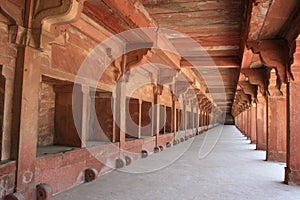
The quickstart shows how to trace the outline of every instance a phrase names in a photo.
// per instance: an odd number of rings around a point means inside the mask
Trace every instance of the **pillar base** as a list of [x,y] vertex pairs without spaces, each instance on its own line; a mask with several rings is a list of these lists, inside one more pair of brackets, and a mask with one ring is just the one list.
[[266,151],[266,145],[260,144],[256,144],[256,150],[262,150]]
[[286,162],[287,156],[286,158],[286,153],[284,152],[267,152],[266,157],[267,155],[266,159],[267,161],[282,162]]
[[290,169],[286,167],[285,170],[285,181],[283,181],[287,184],[292,185],[300,185],[300,170],[298,171],[294,170],[290,170]]

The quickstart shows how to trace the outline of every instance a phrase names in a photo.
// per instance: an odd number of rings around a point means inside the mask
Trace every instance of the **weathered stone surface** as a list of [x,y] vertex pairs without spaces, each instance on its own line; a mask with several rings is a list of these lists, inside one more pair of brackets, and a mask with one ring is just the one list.
[[39,101],[40,99],[39,108],[39,127],[38,134],[39,132],[38,139],[38,146],[45,146],[53,144],[54,130],[54,121],[55,101],[55,93],[52,86],[48,84],[42,82],[40,92],[40,96]]
[[267,138],[267,109],[266,100],[264,97],[260,97],[258,100],[257,105],[257,138],[256,149],[259,150],[266,150]]
[[300,38],[298,37],[296,42],[297,46],[296,51],[294,55],[294,62],[291,68],[295,78],[296,79],[288,84],[287,101],[289,111],[287,117],[288,122],[287,137],[287,166],[285,172],[285,182],[289,184],[295,184],[300,185],[300,153],[299,155],[300,148],[300,144],[299,146],[300,140],[299,128],[300,106],[299,102],[300,96],[299,92],[300,86],[300,49]]
[[[140,1],[109,0],[97,1],[92,0],[42,1],[2,0],[0,4],[0,65],[1,69],[0,124],[1,128],[0,143],[1,160],[0,169],[0,198],[15,191],[22,193],[26,199],[36,199],[36,183],[47,183],[52,187],[54,195],[84,182],[84,173],[87,168],[95,169],[99,172],[94,178],[112,170],[117,158],[122,160],[122,167],[142,157],[141,152],[145,151],[150,154],[193,137],[196,129],[202,132],[215,126],[223,112],[229,115],[231,111],[239,128],[253,143],[257,142],[257,149],[267,150],[267,160],[285,161],[285,134],[288,130],[286,183],[300,184],[299,141],[298,113],[300,109],[298,105],[299,75],[296,69],[291,71],[296,81],[289,83],[287,111],[285,111],[286,104],[280,95],[285,93],[280,82],[274,79],[268,82],[268,70],[263,65],[276,68],[281,82],[291,81],[289,68],[292,60],[293,48],[293,39],[298,33],[297,13],[299,6],[297,0],[285,1],[249,1],[249,5],[240,0],[201,1],[187,2],[183,0],[165,1],[144,0]],[[89,113],[89,87],[98,80],[95,71],[107,53],[100,54],[90,60],[87,64],[94,67],[80,79],[83,85],[76,85],[82,93],[73,99],[77,106],[75,110],[80,126],[75,129],[72,107],[72,91],[76,75],[82,63],[94,48],[108,37],[131,28],[146,27],[157,27],[157,25],[186,33],[204,48],[199,51],[185,43],[187,37],[180,34],[166,33],[165,46],[173,45],[181,56],[151,48],[153,44],[144,49],[132,51],[118,61],[108,65],[95,90],[110,94],[109,98],[95,98],[95,113]],[[111,93],[114,89],[115,83],[124,72],[146,63],[157,63],[170,66],[172,70],[166,71],[161,81],[167,84],[158,83],[154,89],[151,83],[137,87],[131,96],[126,96],[124,87],[119,88],[122,97],[117,96],[114,101]],[[77,147],[69,151],[36,157],[37,147],[45,146],[54,144]],[[151,65],[150,69],[145,69],[140,78],[153,82],[162,71]],[[120,130],[112,116],[117,113],[121,115],[121,128],[126,127],[131,121],[136,125]],[[85,148],[86,141],[117,142],[112,144],[108,144]],[[153,103],[157,104],[166,111],[166,122],[163,122],[161,112],[153,107]],[[252,41],[254,51],[257,55],[251,53],[247,55],[246,44]],[[260,96],[256,102],[256,86],[260,89],[263,96],[269,96],[266,103],[264,97]],[[244,69],[257,73],[243,73],[239,76],[239,69],[242,64]],[[128,101],[129,117],[124,115],[126,97]],[[196,92],[194,99],[186,98],[190,90]],[[175,97],[168,87],[173,87],[181,96]],[[103,130],[103,135],[95,128],[98,120]],[[299,65],[299,56],[296,52],[294,56],[295,65]],[[148,34],[142,34],[140,39],[149,41]],[[245,87],[241,82],[249,82],[255,86]],[[180,83],[179,73],[186,81],[185,85]],[[122,39],[133,42],[134,36]],[[192,66],[188,59],[194,60],[197,66]],[[258,107],[249,109],[255,101]],[[174,129],[181,130],[181,133],[173,133]],[[149,126],[149,131],[140,128]],[[183,99],[183,106],[178,102]],[[284,113],[289,117],[287,122]],[[216,98],[222,95],[226,98]],[[6,163],[10,159],[15,161]]]
[[268,120],[267,151],[267,155],[266,160],[273,161],[286,162],[286,134],[287,120],[286,101],[286,97],[284,96],[280,96],[278,97],[268,97]]
[[14,191],[15,184],[16,168],[16,163],[13,161],[11,161],[0,165],[0,196],[1,200],[3,198]]

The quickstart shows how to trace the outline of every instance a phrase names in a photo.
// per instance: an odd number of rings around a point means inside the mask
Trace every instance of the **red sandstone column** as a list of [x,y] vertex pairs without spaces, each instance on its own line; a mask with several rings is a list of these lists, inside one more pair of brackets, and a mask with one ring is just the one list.
[[172,123],[171,127],[172,125],[172,130],[174,134],[174,138],[175,138],[177,130],[176,131],[177,123],[177,115],[176,100],[177,102],[176,96],[172,94]]
[[242,111],[239,115],[239,120],[240,118],[239,123],[239,127],[242,134],[243,132],[243,127],[242,129],[243,121],[243,113]]
[[256,144],[256,130],[257,126],[255,125],[257,125],[256,114],[256,105],[257,104],[253,103],[251,109],[251,144]]
[[235,124],[238,129],[240,129],[239,125],[239,121],[240,115],[237,115],[235,118]]
[[246,135],[246,122],[245,109],[242,113],[242,132],[245,137]]
[[208,117],[208,113],[206,110],[205,115],[205,131],[209,130],[208,129],[209,122],[208,120],[209,118]]
[[240,122],[241,114],[238,114],[236,117],[236,123],[239,130],[241,130],[240,127]]
[[190,105],[191,109],[190,116],[190,123],[189,121],[190,126],[189,129],[193,129],[194,127],[194,100],[192,100],[194,99],[190,100]]
[[258,96],[258,100],[256,110],[257,114],[256,121],[257,119],[256,135],[257,133],[256,140],[256,149],[259,150],[266,150],[267,131],[267,118],[266,111],[267,113],[266,106],[266,100],[259,92]]
[[88,116],[90,105],[90,99],[89,101],[90,95],[90,90],[88,86],[86,86],[82,85],[82,116],[81,133],[81,147],[86,147],[86,139],[88,132]]
[[246,111],[247,115],[247,121],[246,119],[247,123],[247,139],[251,139],[251,109],[249,108],[248,107]]
[[14,108],[14,122],[20,126],[14,126],[12,135],[13,137],[11,153],[12,153],[12,159],[17,159],[16,184],[16,191],[22,193],[25,199],[36,199],[36,195],[35,190],[36,186],[35,179],[35,170],[36,152],[38,129],[39,104],[40,74],[40,69],[41,63],[39,57],[39,52],[30,47],[20,47],[18,53],[16,67],[16,81]]
[[203,131],[203,117],[204,119],[203,114],[203,109],[204,108],[200,107],[200,125],[201,129],[199,130]]
[[199,129],[199,108],[198,103],[197,101],[195,105],[196,107],[196,120],[195,118],[196,122],[196,127],[198,131]]
[[116,110],[115,111],[116,117],[115,117],[117,124],[120,129],[119,135],[115,137],[119,139],[119,146],[122,150],[125,144],[126,123],[126,95],[125,93],[126,89],[125,80],[122,76],[121,78],[118,82],[116,88],[115,106]]
[[295,63],[292,67],[292,72],[294,76],[294,81],[288,82],[288,95],[287,93],[288,101],[288,113],[287,117],[288,121],[287,128],[288,126],[287,133],[287,166],[285,170],[285,182],[289,184],[295,184],[300,185],[300,133],[299,135],[300,129],[300,72],[300,43],[298,38],[297,45],[297,49],[294,55],[294,63]]
[[139,99],[139,122],[138,127],[139,125],[138,132],[138,138],[141,138],[141,133],[142,119],[142,101],[143,100]]
[[241,132],[241,115],[242,117],[241,112],[238,116],[238,127]]
[[239,115],[239,129],[241,133],[242,131],[242,119],[243,121],[242,116],[242,111]]
[[285,84],[283,84],[281,89],[282,93],[277,89],[273,89],[276,87],[276,82],[277,78],[275,70],[272,70],[271,73],[270,84],[269,89],[270,95],[268,95],[268,103],[267,101],[268,109],[268,119],[267,142],[267,149],[266,160],[271,161],[286,162],[286,134],[287,120],[286,99]]
[[183,109],[182,113],[183,125],[183,129],[181,130],[186,130],[187,128],[187,115],[186,117],[187,113],[186,108],[187,107],[186,103],[187,105],[187,100],[186,102],[185,98],[183,94]]
[[154,133],[156,138],[156,142],[155,146],[158,147],[159,141],[159,132],[160,120],[159,118],[160,114],[159,97],[159,90],[160,90],[159,86],[155,85],[157,86],[154,86],[154,105],[156,105],[156,106],[153,111],[154,111]]

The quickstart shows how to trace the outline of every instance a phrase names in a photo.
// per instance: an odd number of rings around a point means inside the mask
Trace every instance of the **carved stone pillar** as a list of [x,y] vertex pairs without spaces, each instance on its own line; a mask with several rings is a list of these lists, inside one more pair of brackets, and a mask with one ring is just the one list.
[[186,102],[185,98],[183,98],[183,109],[182,114],[183,118],[182,116],[183,122],[183,126],[182,127],[183,129],[181,130],[186,130],[187,128],[187,110],[186,112],[187,108],[186,110],[187,104],[187,100]]
[[159,97],[162,93],[163,89],[164,88],[160,85],[157,84],[153,86],[154,102],[153,116],[154,126],[154,130],[153,128],[154,133],[156,136],[156,146],[158,146],[159,135],[160,127],[160,110],[159,101]]
[[195,123],[196,121],[196,128],[198,131],[199,125],[199,109],[198,102],[196,102],[195,106],[196,112],[196,116],[195,121],[196,119]]
[[260,94],[258,96],[258,100],[256,109],[257,115],[257,120],[256,135],[257,133],[256,140],[257,138],[256,145],[256,149],[259,150],[266,150],[267,138],[267,111],[266,98]]
[[251,107],[251,137],[250,135],[251,140],[251,144],[256,144],[256,140],[257,134],[256,132],[257,128],[257,121],[256,116],[257,118],[256,110],[257,112],[256,107],[256,103],[253,103]]
[[116,122],[115,126],[117,126],[116,129],[119,130],[115,133],[119,135],[114,136],[118,139],[120,149],[124,149],[123,148],[125,144],[126,124],[126,83],[124,77],[120,78],[116,86],[116,94],[114,104],[115,102],[115,118]]
[[246,110],[246,116],[247,120],[246,118],[247,128],[247,132],[246,130],[247,134],[247,138],[251,140],[251,110],[252,109],[248,108]]
[[139,99],[139,117],[138,132],[138,138],[141,138],[141,134],[142,120],[142,101],[143,100]]
[[194,111],[195,113],[194,104],[194,100],[190,100],[191,113],[190,114],[190,123],[189,121],[190,127],[188,128],[193,129],[194,127],[194,119],[195,121],[194,116]]
[[287,118],[288,122],[287,127],[288,127],[287,132],[287,166],[285,170],[285,182],[289,184],[295,184],[300,185],[300,136],[299,132],[300,128],[300,92],[299,94],[300,88],[300,42],[298,37],[297,42],[297,49],[294,55],[294,63],[291,68],[294,76],[294,81],[288,83],[287,95],[288,103],[288,113]]
[[268,118],[267,141],[267,149],[266,160],[271,161],[286,162],[286,133],[287,135],[286,129],[287,125],[286,94],[285,95],[286,85],[282,84],[280,89],[277,83],[278,81],[275,70],[271,71],[270,79],[269,92],[267,105],[268,109]]
[[238,118],[238,127],[241,132],[242,132],[241,125],[242,127],[242,113],[239,113]]
[[209,114],[207,110],[206,109],[205,116],[205,131],[209,130],[208,129],[209,121]]
[[39,102],[39,87],[41,78],[40,69],[41,62],[39,58],[39,52],[31,47],[21,47],[18,51],[18,56],[16,67],[16,80],[21,80],[16,83],[15,94],[16,98],[14,104],[14,122],[21,125],[13,127],[12,137],[14,138],[12,145],[12,159],[17,159],[16,184],[16,191],[22,193],[25,199],[36,199],[35,188],[36,188],[35,177],[35,171],[36,151],[38,130]]
[[174,138],[175,138],[177,129],[177,112],[176,103],[177,99],[176,96],[172,94],[172,111],[171,120],[172,118],[171,128],[174,134]]
[[242,132],[244,135],[245,137],[246,135],[246,127],[247,129],[246,124],[246,113],[244,109],[242,112]]
[[90,88],[87,86],[82,85],[82,117],[81,134],[81,147],[86,147],[86,139],[88,132],[88,125],[90,104]]

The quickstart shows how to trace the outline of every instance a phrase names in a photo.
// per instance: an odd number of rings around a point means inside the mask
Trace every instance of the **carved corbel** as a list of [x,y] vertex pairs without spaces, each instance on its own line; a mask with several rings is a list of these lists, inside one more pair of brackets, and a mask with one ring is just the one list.
[[[106,53],[107,55],[111,60],[113,64],[114,70],[114,77],[115,81],[117,81],[122,77],[124,76],[126,82],[127,80],[128,82],[130,75],[130,70],[141,65],[146,63],[147,58],[145,57],[147,53],[151,50],[151,44],[147,43],[143,44],[142,43],[134,44],[129,43],[131,44],[126,44],[126,53],[122,56],[118,58],[114,59],[111,52],[111,49],[109,48],[106,49]],[[140,48],[140,49],[137,48],[141,47]]]
[[248,78],[250,84],[259,86],[260,91],[263,96],[266,96],[269,82],[269,72],[268,74],[269,69],[265,68],[253,68],[249,69],[249,68],[247,69],[242,69],[241,72],[243,74]]
[[243,90],[245,94],[251,95],[251,99],[254,101],[258,100],[257,99],[257,86],[255,85],[250,84],[248,81],[241,81],[237,84],[239,84]]
[[24,22],[23,23],[22,14],[22,9],[17,7],[16,5],[7,0],[1,0],[0,3],[0,21],[5,23],[8,27],[8,37],[9,42],[14,44],[21,45],[25,45],[27,40],[27,34],[28,30],[22,26]]
[[251,96],[249,94],[245,94],[243,90],[239,89],[241,90],[237,90],[236,94],[236,98],[234,104],[239,106],[242,107],[243,110],[247,107],[245,106],[251,103]]
[[61,25],[73,22],[79,19],[81,13],[83,9],[83,4],[85,0],[53,0],[49,1],[45,0],[36,0],[32,23],[32,28],[34,32],[33,35],[33,44],[31,45],[38,47],[43,48],[51,42],[55,40],[55,35],[62,30],[56,29],[53,25]]
[[288,43],[285,39],[271,39],[273,40],[268,40],[252,41],[248,42],[247,47],[251,49],[255,54],[259,54],[261,62],[266,66],[271,68],[275,68],[281,82],[285,83],[289,82],[293,78],[290,67],[293,61],[293,57],[292,48],[291,49]]
[[7,19],[10,23],[10,25],[16,25],[21,26],[23,24],[23,20],[22,18],[23,14],[22,13],[22,9],[18,7],[10,1],[8,0],[1,0],[0,3],[0,15],[3,14]]
[[8,31],[9,29],[9,42],[15,44],[20,45],[24,45],[28,44],[28,36],[27,38],[28,31],[27,29],[21,26],[15,25],[10,25]]

